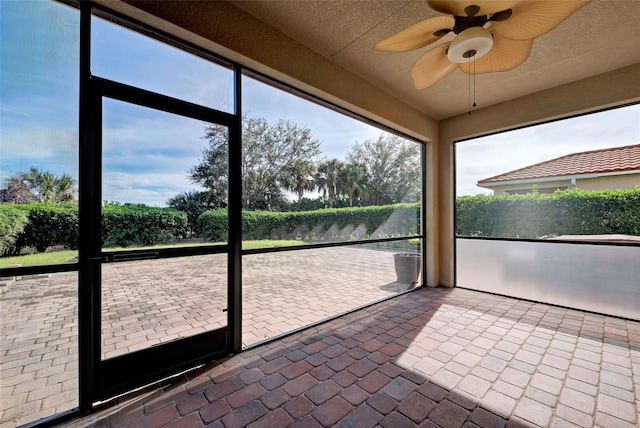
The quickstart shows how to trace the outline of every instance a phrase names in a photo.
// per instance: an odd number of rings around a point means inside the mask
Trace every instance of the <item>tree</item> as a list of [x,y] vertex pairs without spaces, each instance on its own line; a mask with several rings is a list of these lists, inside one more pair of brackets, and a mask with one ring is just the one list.
[[198,184],[207,189],[207,198],[213,206],[223,208],[228,205],[228,131],[226,127],[215,125],[205,127],[205,134],[203,138],[209,140],[209,144],[203,151],[201,162],[189,169],[189,178],[192,183]]
[[330,207],[333,207],[340,195],[341,186],[340,185],[340,171],[344,168],[344,164],[339,160],[335,158],[326,160],[320,163],[318,167],[315,179],[316,186],[322,193],[324,198],[328,198]]
[[347,163],[339,173],[340,192],[349,197],[349,206],[353,206],[353,201],[360,201],[366,198],[368,194],[369,179],[366,167],[364,164],[358,163]]
[[[313,160],[319,155],[320,142],[312,137],[310,129],[282,119],[272,126],[263,118],[244,117],[242,128],[242,204],[244,209],[255,209],[274,210],[286,201],[284,195],[285,183],[290,180],[296,167]],[[209,145],[203,152],[203,156],[200,162],[189,170],[191,181],[207,189],[210,195],[210,199],[220,206],[226,206],[228,202],[227,170],[228,166],[227,147],[228,137],[227,128],[217,125],[207,126],[204,138],[209,139]]]
[[5,180],[5,189],[2,190],[2,199],[6,202],[24,203],[33,202],[44,202],[63,203],[75,201],[77,192],[75,185],[75,181],[68,172],[57,176],[49,171],[44,171],[32,166],[29,171],[17,173]]
[[27,203],[34,202],[36,199],[35,195],[31,192],[28,185],[21,179],[19,175],[9,176],[5,181],[5,189],[0,190],[1,202],[22,203]]
[[312,161],[306,160],[300,160],[294,162],[290,165],[281,173],[280,180],[280,184],[287,190],[296,193],[298,200],[299,205],[306,191],[311,191],[315,189],[315,183],[314,178],[317,171],[317,167]]
[[196,235],[197,229],[196,231],[197,219],[202,213],[210,209],[219,208],[213,202],[209,200],[209,196],[208,192],[189,191],[181,193],[171,198],[167,201],[167,205],[172,208],[181,211],[186,212],[189,230],[189,234],[192,236]]
[[54,176],[50,188],[48,188],[49,194],[49,201],[59,203],[72,202],[76,199],[77,190],[75,187],[75,182],[70,174],[65,173],[59,176]]
[[404,202],[414,202],[419,200],[420,190],[420,154],[419,145],[391,134],[382,133],[376,140],[370,139],[354,145],[347,155],[348,161],[355,164],[363,164],[366,168],[368,179],[367,196],[366,200],[368,204],[377,205]]

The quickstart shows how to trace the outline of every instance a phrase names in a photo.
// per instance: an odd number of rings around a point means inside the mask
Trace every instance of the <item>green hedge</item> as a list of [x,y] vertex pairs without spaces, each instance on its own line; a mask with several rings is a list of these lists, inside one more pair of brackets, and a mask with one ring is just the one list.
[[626,234],[640,236],[640,187],[632,189],[609,191],[583,191],[575,189],[546,194],[507,195],[495,197],[482,195],[459,197],[456,202],[456,234],[460,236],[476,236],[522,238],[539,238],[544,236],[573,235]]
[[[40,253],[53,246],[61,246],[67,249],[77,249],[78,241],[78,207],[74,204],[50,204],[44,203],[22,204],[6,204],[0,204],[0,243],[3,255],[18,255],[23,248],[31,247]],[[115,247],[148,246],[166,244],[177,238],[185,237],[187,229],[187,217],[186,213],[167,208],[155,208],[137,205],[126,205],[120,206],[108,205],[103,208],[102,221],[102,247]]]
[[168,208],[156,208],[137,205],[111,205],[103,207],[102,220],[102,247],[115,247],[148,246],[163,244],[167,244],[177,238],[182,238],[186,236],[188,228],[187,213]]
[[0,240],[2,244],[2,255],[7,256],[18,255],[24,247],[30,247],[39,252],[44,252],[49,246],[60,245],[70,249],[76,249],[78,234],[77,206],[72,204],[37,203],[25,204],[9,204],[5,203],[0,205],[0,216],[15,222],[10,230],[0,230]]
[[28,212],[25,210],[16,209],[14,205],[8,204],[0,204],[0,253],[5,256],[15,255],[19,253],[19,238],[23,232],[28,220]]
[[[265,239],[298,239],[312,241],[324,241],[390,237],[418,234],[420,211],[418,203],[377,206],[342,208],[331,208],[312,211],[290,212],[244,211],[242,222],[243,238],[248,240]],[[225,241],[227,237],[227,211],[223,209],[206,211],[198,219],[197,225],[199,234],[209,241]]]
[[[574,189],[550,194],[509,195],[500,197],[478,196],[459,197],[456,202],[456,234],[460,236],[477,236],[523,238],[536,238],[552,235],[583,234],[624,234],[640,236],[640,187],[627,190],[587,192]],[[242,227],[244,239],[296,239],[308,241],[325,241],[391,237],[417,234],[419,230],[420,208],[418,203],[362,207],[323,209],[313,211],[289,212],[243,211]],[[28,246],[42,252],[53,245],[71,249],[77,248],[78,236],[77,204],[8,204],[0,204],[0,248],[3,255],[15,255]],[[103,208],[102,243],[104,247],[150,246],[169,243],[178,238],[185,237],[187,232],[187,217],[186,213],[167,208],[154,208],[138,205],[108,205]],[[197,220],[198,231],[205,239],[218,242],[227,240],[227,209],[205,211]]]
[[48,247],[55,246],[62,246],[67,249],[77,249],[78,241],[78,223],[77,206],[73,204],[60,204],[42,203],[40,204],[31,204],[28,213],[28,220],[20,240],[21,247],[33,247],[39,252],[44,252]]

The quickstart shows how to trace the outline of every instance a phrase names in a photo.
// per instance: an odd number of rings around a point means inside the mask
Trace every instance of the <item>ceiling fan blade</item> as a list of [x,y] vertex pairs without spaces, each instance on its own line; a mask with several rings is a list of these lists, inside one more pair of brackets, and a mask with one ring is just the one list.
[[455,70],[459,64],[450,62],[446,55],[446,51],[451,43],[445,43],[432,49],[420,57],[413,66],[411,70],[411,75],[416,90],[426,89],[441,79]]
[[589,0],[573,0],[549,1],[525,0],[512,8],[513,14],[509,19],[502,21],[492,22],[491,29],[502,36],[512,39],[519,40],[532,39],[540,36],[552,30],[572,14],[589,2]]
[[533,39],[525,40],[513,40],[495,35],[493,46],[489,52],[475,61],[475,66],[473,61],[459,64],[462,71],[469,74],[475,71],[475,74],[508,71],[522,64],[530,55],[534,40]]
[[450,29],[441,29],[434,32],[433,35],[437,37],[442,37],[448,34],[454,30]]
[[491,16],[490,21],[496,22],[501,21],[503,21],[511,17],[512,13],[512,9],[507,9],[496,13]]
[[[437,16],[419,22],[408,27],[394,35],[379,42],[375,45],[375,49],[381,51],[404,52],[420,48],[428,45],[440,39],[445,34],[441,34],[440,30],[453,28],[455,24],[455,19],[451,16]],[[434,35],[434,33],[440,34],[442,35]]]
[[519,2],[518,0],[427,0],[427,3],[430,8],[438,12],[464,17],[467,16],[466,7],[475,5],[479,7],[479,11],[474,15],[490,15],[511,8]]

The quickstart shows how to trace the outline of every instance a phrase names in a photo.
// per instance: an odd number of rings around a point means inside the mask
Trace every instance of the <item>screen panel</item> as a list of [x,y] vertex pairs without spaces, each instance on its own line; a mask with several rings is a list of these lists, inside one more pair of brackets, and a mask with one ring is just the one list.
[[0,91],[2,95],[2,125],[0,129],[1,150],[0,163],[0,216],[6,219],[7,226],[3,227],[0,239],[0,267],[62,264],[76,259],[78,244],[78,108],[79,86],[79,11],[56,2],[0,2],[0,33],[2,40],[0,48]]
[[[176,48],[93,15],[92,20],[92,46],[91,69],[93,74],[115,81],[229,113],[233,113],[234,79],[233,70]],[[176,78],[176,70],[180,70],[179,78]]]
[[243,105],[248,113],[243,118],[243,249],[323,242],[334,242],[412,236],[419,235],[421,183],[421,144],[383,131],[377,127],[250,77],[243,76]]
[[[212,200],[209,192],[192,178],[201,175],[200,158],[215,150],[226,155],[228,148],[228,130],[224,126],[207,124],[196,120],[124,102],[103,98],[103,123],[102,242],[104,251],[128,249],[150,249],[171,246],[191,246],[224,244],[227,240],[226,222],[227,216],[226,209],[228,188],[227,165],[214,165],[206,170],[208,177],[206,183],[211,185],[219,199]],[[212,209],[213,225],[209,222],[204,226],[198,224],[199,215]],[[215,148],[205,146],[204,136],[216,129]],[[215,226],[220,224],[222,229],[214,233]],[[201,239],[204,232],[210,239]]]
[[283,333],[294,330],[401,292],[412,289],[422,283],[419,273],[421,263],[420,240],[401,240],[390,242],[253,254],[243,255],[243,344],[247,346]]
[[182,257],[165,259],[129,261],[103,264],[102,269],[102,359],[107,359],[222,328],[227,326],[227,254],[214,254],[213,255]]
[[0,392],[0,424],[10,426],[18,426],[77,407],[79,403],[78,376],[78,276],[76,272],[46,274],[2,278],[3,291],[0,295],[0,347],[2,354],[0,361],[0,370],[2,377]]

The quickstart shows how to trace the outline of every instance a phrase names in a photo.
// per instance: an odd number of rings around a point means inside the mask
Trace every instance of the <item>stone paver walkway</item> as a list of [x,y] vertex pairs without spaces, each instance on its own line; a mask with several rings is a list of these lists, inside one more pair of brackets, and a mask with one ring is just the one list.
[[131,396],[86,418],[66,423],[66,427],[284,427],[511,427],[598,427],[615,428],[638,427],[640,408],[640,323],[461,289],[424,289],[415,291],[217,362],[162,386]]
[[10,427],[66,410],[77,406],[78,380],[77,273],[48,274],[30,277],[25,277],[6,286],[0,298],[0,427]]
[[[25,277],[4,287],[0,299],[1,332],[0,337],[0,427],[10,427],[54,414],[77,406],[77,272]],[[243,257],[243,343],[247,345],[327,318],[407,289],[408,285],[395,282],[392,252],[350,246],[346,247],[251,255]],[[220,327],[226,324],[226,255],[210,255],[172,259],[151,260],[103,264],[103,281],[102,346],[103,358],[108,358]]]

